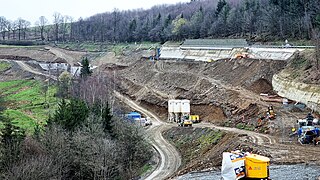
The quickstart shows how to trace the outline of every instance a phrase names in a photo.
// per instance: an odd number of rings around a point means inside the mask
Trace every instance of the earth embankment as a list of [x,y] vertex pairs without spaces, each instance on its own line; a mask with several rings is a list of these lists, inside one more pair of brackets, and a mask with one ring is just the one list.
[[[264,105],[264,102],[260,101],[259,93],[268,93],[272,91],[271,81],[274,74],[279,72],[286,65],[285,61],[260,60],[248,59],[231,60],[227,59],[212,62],[182,61],[168,60],[152,61],[141,59],[132,63],[125,68],[115,70],[117,77],[122,79],[118,85],[121,92],[142,103],[157,110],[159,116],[166,117],[167,100],[172,99],[191,99],[191,114],[199,114],[202,118],[202,120],[209,121],[223,120],[227,117],[234,115],[250,106],[250,104],[255,103],[259,105]],[[104,66],[106,70],[110,71],[111,64]]]

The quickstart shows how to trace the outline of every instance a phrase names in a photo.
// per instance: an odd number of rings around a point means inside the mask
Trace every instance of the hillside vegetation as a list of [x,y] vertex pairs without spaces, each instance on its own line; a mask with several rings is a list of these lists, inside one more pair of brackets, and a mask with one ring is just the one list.
[[33,132],[34,128],[37,124],[44,125],[48,117],[48,113],[54,110],[57,102],[57,100],[54,96],[56,89],[54,86],[50,86],[47,90],[47,85],[39,81],[33,80],[15,80],[13,81],[0,82],[0,93],[6,102],[7,109],[4,111],[4,115],[11,119],[14,124],[19,127],[26,130],[28,132]]
[[38,26],[34,28],[29,28],[31,23],[21,18],[11,22],[4,17],[0,17],[0,30],[2,33],[1,39],[10,42],[18,40],[25,44],[32,40],[63,42],[81,42],[85,41],[98,42],[109,42],[113,43],[124,42],[136,42],[147,41],[164,42],[168,40],[182,40],[188,38],[215,38],[220,37],[247,38],[257,41],[295,39],[309,39],[316,38],[319,33],[320,21],[320,2],[315,0],[298,0],[294,1],[290,0],[192,0],[188,3],[179,3],[175,5],[163,5],[155,6],[147,10],[134,10],[120,11],[116,9],[112,12],[107,12],[95,15],[88,18],[75,21],[58,13],[54,14],[53,25],[48,25],[47,19],[43,16],[39,18]]
[[[92,75],[92,71],[86,72],[86,67],[81,73],[81,78],[72,78],[67,75],[60,78],[58,83],[55,83],[48,87],[46,82],[42,83],[36,80],[17,80],[0,82],[0,120],[1,124],[0,133],[0,179],[132,179],[137,177],[148,170],[150,166],[148,162],[152,155],[150,144],[146,141],[143,129],[111,113],[111,108],[108,102],[110,93],[106,77]],[[91,94],[91,87],[99,91]],[[116,108],[112,107],[114,112]]]

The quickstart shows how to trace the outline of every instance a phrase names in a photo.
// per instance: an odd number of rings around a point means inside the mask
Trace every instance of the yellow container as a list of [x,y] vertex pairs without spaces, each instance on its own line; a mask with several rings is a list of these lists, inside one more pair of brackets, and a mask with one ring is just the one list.
[[194,122],[199,122],[199,115],[190,115],[190,120]]
[[245,158],[246,178],[268,178],[269,176],[269,169],[270,159],[266,157],[254,154],[252,154],[245,157]]

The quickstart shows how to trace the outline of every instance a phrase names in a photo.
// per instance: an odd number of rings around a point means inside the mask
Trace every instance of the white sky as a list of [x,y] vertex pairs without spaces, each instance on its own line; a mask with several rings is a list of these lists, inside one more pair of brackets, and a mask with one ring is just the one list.
[[32,25],[38,20],[40,16],[45,16],[51,23],[52,21],[54,12],[58,12],[63,15],[67,15],[73,17],[76,21],[80,17],[85,18],[98,13],[109,12],[113,11],[114,7],[120,10],[136,9],[140,8],[147,9],[155,5],[164,4],[175,4],[179,2],[190,2],[190,0],[126,0],[7,0],[1,3],[0,16],[3,16],[10,20],[14,21],[20,17],[23,19],[30,21]]

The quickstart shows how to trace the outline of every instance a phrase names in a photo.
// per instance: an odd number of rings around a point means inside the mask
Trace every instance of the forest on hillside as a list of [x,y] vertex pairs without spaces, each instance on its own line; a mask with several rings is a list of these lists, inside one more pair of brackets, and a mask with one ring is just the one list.
[[21,19],[11,22],[4,17],[0,17],[0,31],[2,40],[40,40],[66,42],[69,41],[116,42],[135,42],[146,41],[163,42],[169,40],[181,40],[189,38],[213,38],[222,37],[245,38],[258,41],[264,41],[282,39],[313,39],[319,36],[320,18],[320,1],[316,0],[192,0],[188,3],[179,3],[175,5],[163,5],[155,6],[147,10],[140,9],[134,10],[120,11],[116,9],[112,12],[97,14],[85,19],[80,19],[76,21],[72,18],[68,16],[64,16],[59,13],[53,14],[53,25],[48,25],[47,17],[41,16],[37,22],[35,27],[30,28],[31,23],[25,20]]

